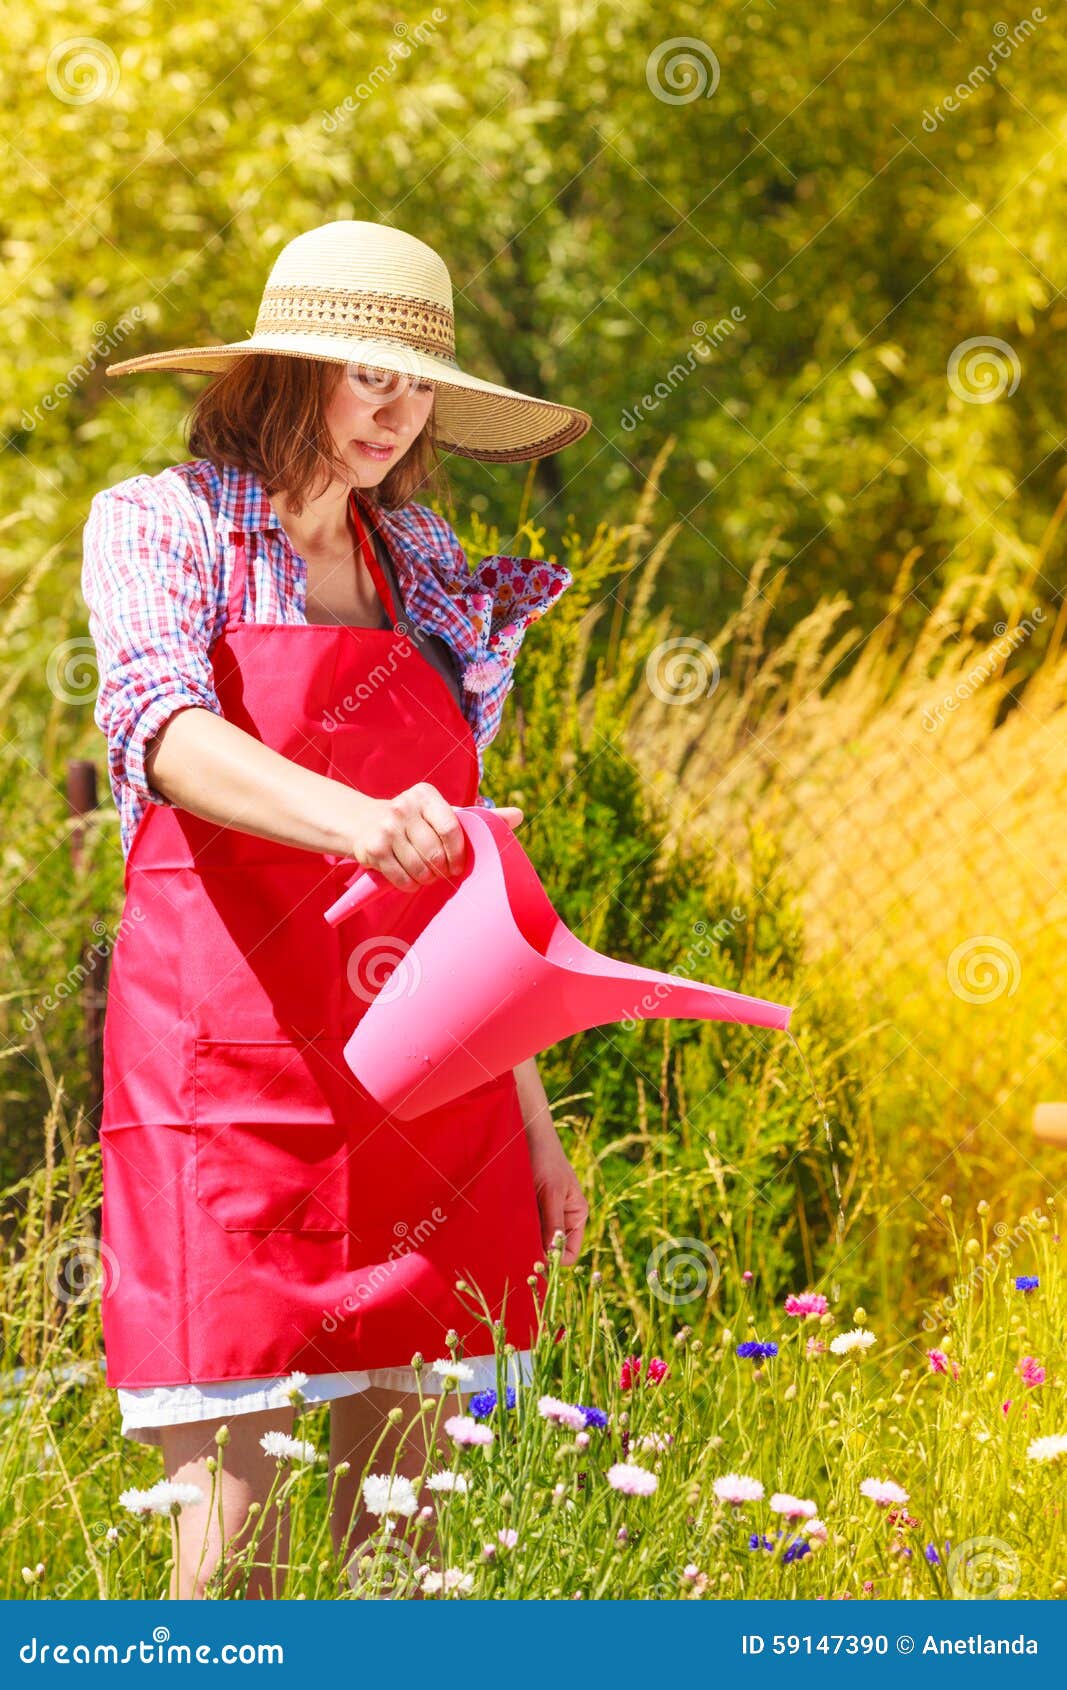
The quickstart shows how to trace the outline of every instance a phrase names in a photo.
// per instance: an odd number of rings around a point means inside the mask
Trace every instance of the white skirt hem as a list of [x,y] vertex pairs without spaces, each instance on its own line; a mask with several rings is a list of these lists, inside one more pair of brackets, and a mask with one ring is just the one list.
[[[209,1383],[132,1388],[116,1387],[122,1418],[121,1433],[134,1441],[159,1446],[161,1426],[191,1423],[289,1406],[288,1390],[290,1375]],[[445,1386],[428,1364],[417,1377],[410,1364],[359,1371],[313,1375],[300,1387],[305,1401],[296,1405],[296,1413],[342,1396],[355,1394],[375,1387],[389,1390],[437,1395]],[[461,1358],[474,1374],[459,1387],[465,1394],[496,1388],[496,1356]],[[505,1359],[506,1384],[517,1388],[530,1382],[532,1374],[531,1351],[525,1350]]]

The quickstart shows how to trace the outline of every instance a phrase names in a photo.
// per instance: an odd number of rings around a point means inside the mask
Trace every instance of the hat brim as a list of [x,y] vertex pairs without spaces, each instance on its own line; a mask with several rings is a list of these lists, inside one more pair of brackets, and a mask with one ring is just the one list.
[[156,369],[172,369],[215,374],[228,368],[236,358],[260,354],[299,357],[342,364],[353,363],[385,373],[403,373],[432,382],[438,390],[434,419],[435,439],[443,449],[481,461],[523,461],[547,456],[580,439],[592,425],[591,415],[579,409],[531,396],[473,376],[441,358],[400,345],[354,339],[341,348],[333,337],[306,334],[277,337],[258,335],[242,342],[151,353],[104,367],[109,377]]

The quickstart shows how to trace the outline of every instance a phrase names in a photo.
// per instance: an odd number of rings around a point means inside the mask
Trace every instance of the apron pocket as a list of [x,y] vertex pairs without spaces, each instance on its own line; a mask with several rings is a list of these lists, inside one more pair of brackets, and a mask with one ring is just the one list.
[[200,1038],[195,1040],[194,1079],[196,1201],[224,1230],[271,1231],[339,1236],[346,1232],[349,1130],[355,1106],[354,1082],[343,1061],[344,1040],[336,1038],[315,1039],[301,1046],[288,1041],[229,1041]]

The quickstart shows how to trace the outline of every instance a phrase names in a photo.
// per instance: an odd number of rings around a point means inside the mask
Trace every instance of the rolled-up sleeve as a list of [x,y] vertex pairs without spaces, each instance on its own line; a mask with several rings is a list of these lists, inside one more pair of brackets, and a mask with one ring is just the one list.
[[137,476],[93,497],[84,531],[82,589],[89,613],[89,631],[96,649],[100,684],[93,717],[107,739],[109,779],[118,804],[123,786],[130,788],[142,805],[172,802],[148,784],[144,758],[152,740],[177,710],[193,705],[221,713],[209,657],[216,603],[209,562],[194,539],[194,527],[173,493],[159,487],[157,477]]

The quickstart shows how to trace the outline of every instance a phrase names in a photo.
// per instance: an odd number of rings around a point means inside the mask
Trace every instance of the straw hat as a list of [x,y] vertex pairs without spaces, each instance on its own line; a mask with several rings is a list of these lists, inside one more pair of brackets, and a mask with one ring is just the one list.
[[581,438],[592,424],[587,412],[502,387],[461,370],[455,356],[452,284],[446,264],[429,245],[402,230],[366,221],[338,220],[294,237],[277,256],[262,296],[253,333],[241,342],[157,352],[107,365],[106,374],[115,376],[148,369],[225,370],[234,358],[259,352],[354,364],[432,381],[436,386],[434,436],[444,449],[482,461],[512,461],[541,458]]

